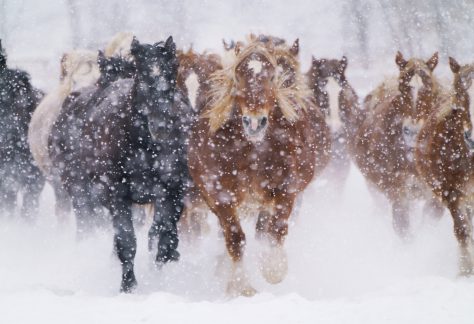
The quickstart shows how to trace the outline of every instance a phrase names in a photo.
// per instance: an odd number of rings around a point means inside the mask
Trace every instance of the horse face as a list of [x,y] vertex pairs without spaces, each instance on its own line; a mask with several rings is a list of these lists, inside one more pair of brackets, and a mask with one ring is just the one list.
[[162,41],[153,45],[141,44],[135,39],[132,41],[131,52],[136,63],[137,71],[137,75],[140,80],[153,90],[161,92],[174,91],[178,66],[178,62],[176,56],[176,46],[171,36],[167,40],[164,45]]
[[78,52],[65,53],[61,61],[61,80],[70,80],[71,84],[71,91],[77,91],[82,88],[92,85],[100,78],[100,72],[97,63],[97,54],[86,52]]
[[432,73],[438,62],[438,53],[436,52],[429,60],[425,62],[419,59],[413,58],[408,61],[405,60],[400,52],[398,52],[396,58],[396,62],[400,70],[399,80],[401,93],[409,92],[411,97],[413,107],[416,108],[418,101],[418,96],[421,90],[432,90],[433,86]]
[[454,75],[454,86],[456,93],[465,99],[465,103],[468,105],[467,109],[463,109],[461,110],[463,118],[463,126],[466,136],[471,140],[471,144],[474,140],[474,135],[472,131],[473,126],[471,117],[473,116],[474,112],[474,85],[472,81],[474,77],[474,64],[460,66],[455,59],[450,57],[449,60],[450,67]]
[[153,45],[141,44],[135,39],[132,41],[131,50],[136,66],[136,74],[139,81],[139,86],[138,91],[141,91],[146,99],[146,113],[148,121],[148,128],[151,135],[154,140],[160,140],[167,139],[174,128],[174,123],[172,111],[173,101],[177,74],[178,64],[176,56],[176,47],[171,35],[164,45],[161,41]]
[[246,138],[253,142],[258,142],[262,140],[267,129],[271,110],[275,107],[276,100],[274,94],[274,88],[275,68],[263,54],[256,53],[252,53],[238,64],[235,71],[236,83],[236,93],[235,97],[237,107],[240,109],[242,125]]
[[134,64],[132,61],[124,59],[121,57],[114,57],[106,58],[100,50],[99,52],[97,61],[101,75],[101,80],[104,82],[113,82],[120,78],[132,78],[134,74],[135,70]]

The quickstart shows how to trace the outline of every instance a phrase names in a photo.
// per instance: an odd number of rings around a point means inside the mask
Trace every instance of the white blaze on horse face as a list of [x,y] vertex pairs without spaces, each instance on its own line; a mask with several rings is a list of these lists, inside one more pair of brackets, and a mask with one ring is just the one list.
[[199,82],[197,74],[193,72],[186,78],[185,83],[185,85],[188,92],[188,97],[192,106],[193,110],[197,110],[196,104],[199,87]]
[[158,65],[154,65],[152,68],[151,74],[153,77],[157,77],[160,76],[161,72],[160,66]]
[[337,81],[332,77],[330,77],[326,86],[326,90],[328,94],[329,104],[329,115],[326,120],[332,132],[334,133],[340,130],[342,126],[342,122],[340,118],[339,109],[339,94],[341,90],[341,87]]
[[254,75],[258,74],[262,71],[263,67],[263,63],[261,61],[255,60],[250,60],[247,65],[249,69],[252,69],[254,74]]
[[413,107],[416,108],[416,104],[418,96],[418,92],[423,86],[423,81],[421,77],[417,74],[415,74],[410,81],[410,83],[409,84],[412,90]]

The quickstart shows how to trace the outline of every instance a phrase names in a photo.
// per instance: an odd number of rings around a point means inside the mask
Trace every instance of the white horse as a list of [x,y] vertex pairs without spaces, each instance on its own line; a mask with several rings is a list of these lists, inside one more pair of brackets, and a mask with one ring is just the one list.
[[28,140],[31,152],[36,162],[48,181],[52,184],[55,191],[56,199],[56,214],[60,220],[64,220],[66,215],[70,212],[70,204],[68,195],[64,192],[58,178],[54,176],[54,173],[49,155],[49,149],[48,142],[52,127],[60,112],[64,101],[71,92],[80,90],[81,88],[92,85],[97,81],[100,76],[100,72],[97,63],[97,53],[92,51],[78,50],[64,54],[61,60],[61,74],[59,86],[48,94],[41,102],[36,109],[33,114],[30,122],[28,134]]

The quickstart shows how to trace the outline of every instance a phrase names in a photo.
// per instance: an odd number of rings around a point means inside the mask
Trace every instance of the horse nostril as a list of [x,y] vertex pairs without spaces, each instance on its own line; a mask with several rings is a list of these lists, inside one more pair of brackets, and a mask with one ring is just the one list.
[[247,116],[243,116],[242,119],[243,124],[245,127],[249,127],[251,122],[249,117]]
[[262,117],[260,121],[260,125],[261,127],[265,127],[266,123],[267,125],[268,118],[266,117]]

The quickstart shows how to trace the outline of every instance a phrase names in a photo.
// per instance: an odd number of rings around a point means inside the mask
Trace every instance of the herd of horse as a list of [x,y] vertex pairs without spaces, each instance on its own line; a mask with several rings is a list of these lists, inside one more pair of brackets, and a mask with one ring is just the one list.
[[118,33],[103,51],[77,50],[64,54],[61,60],[59,85],[47,95],[33,87],[26,72],[8,67],[6,54],[0,43],[0,208],[4,214],[13,214],[21,201],[20,214],[27,219],[33,219],[38,212],[38,199],[46,180],[53,187],[56,198],[56,214],[60,222],[65,221],[72,208],[76,218],[77,236],[83,236],[110,218],[114,229],[114,248],[122,267],[121,292],[131,292],[138,285],[133,271],[137,245],[134,227],[134,215],[152,214],[148,236],[150,250],[156,249],[156,265],[179,260],[179,236],[202,230],[208,210],[217,216],[232,265],[227,284],[228,294],[250,296],[256,293],[244,266],[246,236],[240,221],[245,214],[255,215],[257,240],[261,243],[260,271],[269,283],[282,282],[288,269],[284,244],[290,218],[301,193],[327,168],[332,180],[343,186],[352,160],[364,176],[370,189],[382,192],[391,204],[394,231],[403,239],[410,235],[409,221],[410,205],[420,198],[425,204],[425,211],[438,219],[448,209],[451,214],[460,251],[460,274],[471,275],[474,271],[474,257],[471,221],[474,207],[474,135],[471,117],[474,107],[474,64],[461,66],[451,56],[448,63],[455,78],[451,86],[442,83],[432,74],[438,63],[437,52],[426,61],[418,58],[405,59],[399,51],[394,59],[399,69],[399,75],[384,81],[361,101],[345,77],[348,59],[314,59],[307,74],[301,73],[298,40],[291,44],[278,37],[251,34],[245,41],[224,43],[225,55],[178,50],[172,38],[153,44],[142,44],[131,33]]

